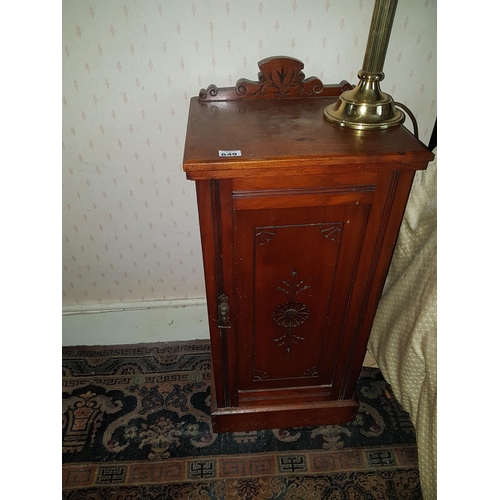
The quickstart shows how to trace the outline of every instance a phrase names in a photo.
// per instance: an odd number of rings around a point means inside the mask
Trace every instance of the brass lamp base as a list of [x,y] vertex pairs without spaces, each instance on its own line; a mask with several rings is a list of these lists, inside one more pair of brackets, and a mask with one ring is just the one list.
[[401,124],[405,119],[404,113],[395,108],[393,98],[380,90],[379,82],[384,78],[383,72],[371,73],[362,70],[357,74],[361,82],[352,90],[343,92],[338,101],[326,107],[324,111],[325,118],[330,122],[335,123],[341,126],[360,130],[379,129],[384,129]]

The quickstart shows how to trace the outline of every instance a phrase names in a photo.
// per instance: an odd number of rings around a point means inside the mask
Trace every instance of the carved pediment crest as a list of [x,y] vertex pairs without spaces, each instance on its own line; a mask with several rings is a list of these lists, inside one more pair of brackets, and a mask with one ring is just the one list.
[[306,78],[302,70],[305,66],[300,60],[285,56],[265,58],[258,63],[260,71],[258,75],[258,82],[245,79],[239,79],[234,87],[218,88],[214,85],[210,85],[207,89],[202,89],[199,94],[199,101],[218,101],[252,99],[262,99],[339,96],[343,91],[353,89],[352,85],[345,81],[335,85],[324,85],[320,79],[314,76]]

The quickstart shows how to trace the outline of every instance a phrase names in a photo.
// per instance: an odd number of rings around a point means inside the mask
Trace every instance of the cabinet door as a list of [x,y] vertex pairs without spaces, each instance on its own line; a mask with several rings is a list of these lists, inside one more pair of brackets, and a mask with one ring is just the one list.
[[235,279],[238,332],[238,386],[240,403],[246,395],[264,389],[286,389],[306,387],[321,386],[329,394],[345,323],[346,315],[368,216],[372,193],[354,193],[338,195],[326,192],[323,187],[316,195],[306,197],[265,193],[259,201],[259,194],[238,198],[233,206]]

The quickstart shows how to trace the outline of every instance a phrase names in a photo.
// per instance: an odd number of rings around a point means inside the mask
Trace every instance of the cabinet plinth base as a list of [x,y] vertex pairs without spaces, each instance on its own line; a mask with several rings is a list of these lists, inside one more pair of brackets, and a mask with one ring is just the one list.
[[354,419],[360,405],[356,400],[335,401],[307,404],[278,405],[250,408],[218,408],[212,407],[211,413],[212,429],[214,433],[235,432],[241,432],[254,430],[323,425],[332,425],[350,422]]

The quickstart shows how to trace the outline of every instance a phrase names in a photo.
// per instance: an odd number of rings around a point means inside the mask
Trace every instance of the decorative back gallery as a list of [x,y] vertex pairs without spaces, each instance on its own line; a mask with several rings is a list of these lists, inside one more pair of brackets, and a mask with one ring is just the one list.
[[[232,0],[141,1],[123,0],[83,0],[63,2],[62,37],[62,278],[63,306],[204,297],[205,292],[195,188],[182,171],[183,151],[190,98],[214,83],[218,88],[233,87],[239,79],[257,80],[258,62],[278,54],[304,61],[305,81],[299,73],[266,75],[267,91],[289,92],[304,89],[310,92],[306,79],[316,77],[327,86],[344,80],[355,84],[363,59],[374,2],[367,0],[263,0],[249,3]],[[416,0],[399,4],[386,59],[384,87],[397,101],[406,104],[417,117],[421,141],[428,143],[436,115],[436,0]],[[221,140],[213,149],[224,150],[233,148]]]
[[344,80],[340,84],[330,85],[325,85],[316,77],[305,78],[303,71],[304,65],[301,61],[288,57],[276,58],[272,57],[261,61],[258,64],[260,71],[258,75],[258,81],[251,81],[247,79],[240,79],[236,82],[235,87],[231,87],[220,89],[213,84],[206,89],[201,89],[199,95],[199,101],[236,100],[266,98],[285,98],[339,96],[344,90],[350,90],[354,87]]

